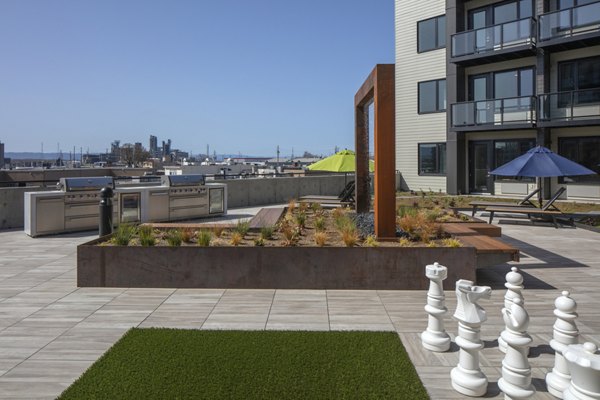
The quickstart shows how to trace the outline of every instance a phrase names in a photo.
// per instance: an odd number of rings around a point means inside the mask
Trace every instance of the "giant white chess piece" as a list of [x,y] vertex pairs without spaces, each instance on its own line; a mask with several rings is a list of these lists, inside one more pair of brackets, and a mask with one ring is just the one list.
[[576,302],[570,296],[569,291],[563,291],[561,296],[556,298],[554,314],[557,318],[553,327],[553,339],[549,342],[555,353],[555,361],[553,369],[546,376],[546,382],[549,393],[558,398],[563,398],[563,393],[570,384],[571,376],[567,362],[564,357],[564,352],[568,345],[579,344],[579,332],[575,321],[578,316],[576,312],[577,306]]
[[458,336],[455,343],[460,347],[459,354],[459,363],[451,372],[451,382],[454,389],[460,393],[470,396],[482,396],[486,393],[488,384],[487,378],[480,368],[479,353],[484,346],[480,338],[480,332],[481,324],[487,320],[486,312],[477,302],[481,299],[489,299],[491,295],[491,287],[474,286],[474,282],[462,279],[456,282],[457,309],[453,317],[458,321]]
[[[517,267],[512,267],[510,272],[506,274],[505,278],[506,280],[505,286],[507,289],[504,298],[504,308],[510,310],[510,308],[513,303],[514,299],[520,298],[524,305],[524,300],[521,292],[524,288],[523,283],[523,277],[518,271]],[[506,343],[505,343],[501,333],[498,339],[499,350],[506,354]]]
[[572,378],[569,387],[564,391],[563,398],[566,400],[596,400],[600,399],[600,354],[598,354],[598,348],[594,343],[588,342],[582,345],[576,344],[567,346],[564,356],[568,363]]
[[528,399],[536,392],[531,382],[531,369],[527,357],[529,345],[531,344],[532,340],[531,336],[526,332],[529,324],[529,316],[522,303],[521,299],[514,298],[510,308],[503,308],[502,313],[506,328],[501,334],[503,339],[506,344],[506,354],[502,362],[502,376],[498,382],[498,386],[505,394],[505,400],[518,399]]
[[426,266],[426,275],[430,280],[429,290],[427,294],[427,304],[424,310],[429,314],[428,319],[428,325],[425,331],[421,335],[422,343],[424,348],[436,352],[446,352],[450,347],[451,339],[445,330],[443,318],[447,311],[445,304],[445,295],[443,291],[443,282],[447,277],[447,268],[435,262],[434,264]]

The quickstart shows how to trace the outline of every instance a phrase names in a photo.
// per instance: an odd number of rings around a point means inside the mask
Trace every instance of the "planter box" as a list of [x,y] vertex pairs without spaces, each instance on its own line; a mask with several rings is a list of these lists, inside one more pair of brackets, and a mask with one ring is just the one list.
[[448,278],[445,282],[445,289],[453,289],[457,279],[475,280],[477,257],[475,247],[447,248],[405,247],[357,247],[353,248],[331,247],[169,247],[97,246],[106,237],[77,246],[77,279],[79,287],[191,288],[312,289],[375,289],[386,290],[413,289],[424,290],[428,288],[429,282],[424,273],[425,266],[436,261],[448,267]]

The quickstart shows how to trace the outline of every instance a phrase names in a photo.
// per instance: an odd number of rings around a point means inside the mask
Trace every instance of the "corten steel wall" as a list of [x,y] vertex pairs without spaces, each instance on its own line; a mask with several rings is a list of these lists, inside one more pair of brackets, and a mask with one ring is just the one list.
[[369,248],[265,247],[152,247],[96,246],[91,242],[78,247],[77,258],[77,282],[80,287],[196,288],[344,289],[423,290],[428,288],[429,282],[424,273],[425,266],[437,261],[448,267],[448,277],[445,283],[445,288],[451,290],[458,279],[476,280],[475,274],[477,258],[473,247],[451,248],[393,248],[389,247]]

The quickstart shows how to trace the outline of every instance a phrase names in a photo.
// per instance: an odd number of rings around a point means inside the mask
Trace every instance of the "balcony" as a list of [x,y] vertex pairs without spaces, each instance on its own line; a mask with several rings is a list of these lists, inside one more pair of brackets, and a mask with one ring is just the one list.
[[451,36],[451,62],[465,66],[487,62],[493,62],[521,57],[525,55],[533,54],[533,50],[536,42],[536,21],[532,17],[478,29],[457,33]]
[[563,50],[587,47],[591,45],[600,44],[600,1],[592,3],[539,15],[539,39],[538,46],[555,50]]
[[583,90],[560,92],[538,95],[539,107],[539,121],[538,126],[545,127],[576,126],[581,126],[600,125],[600,88]]
[[452,104],[451,109],[451,122],[452,130],[459,131],[494,130],[522,129],[534,127],[536,120],[536,98],[532,96],[519,97],[474,101]]

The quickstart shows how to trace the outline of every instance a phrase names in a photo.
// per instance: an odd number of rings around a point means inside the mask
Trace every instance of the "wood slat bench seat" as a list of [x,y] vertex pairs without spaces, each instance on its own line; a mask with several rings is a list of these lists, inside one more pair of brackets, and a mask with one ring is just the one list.
[[492,254],[503,254],[509,257],[511,261],[519,261],[519,249],[509,245],[497,239],[483,235],[475,235],[471,236],[461,236],[459,239],[464,243],[475,247],[477,254],[487,255]]
[[[509,202],[493,202],[479,201],[475,201],[468,204],[472,207],[472,216],[474,216],[477,211],[487,209],[487,207],[522,207],[520,208],[527,207],[520,204],[516,202],[511,203]],[[529,207],[536,208],[533,206],[528,206]]]
[[495,213],[504,213],[526,215],[530,219],[535,216],[540,217],[550,217],[556,229],[559,227],[556,218],[564,215],[561,211],[551,210],[544,210],[532,208],[524,207],[489,207],[485,210],[490,213],[489,220],[490,225],[493,220]]
[[459,223],[443,223],[442,226],[445,231],[450,234],[456,236],[463,236],[484,235],[492,237],[501,237],[501,227],[481,222],[461,222]]
[[271,227],[275,225],[279,220],[285,209],[284,207],[277,207],[275,208],[263,208],[250,220],[249,227],[252,230],[256,230],[260,229],[264,227]]

